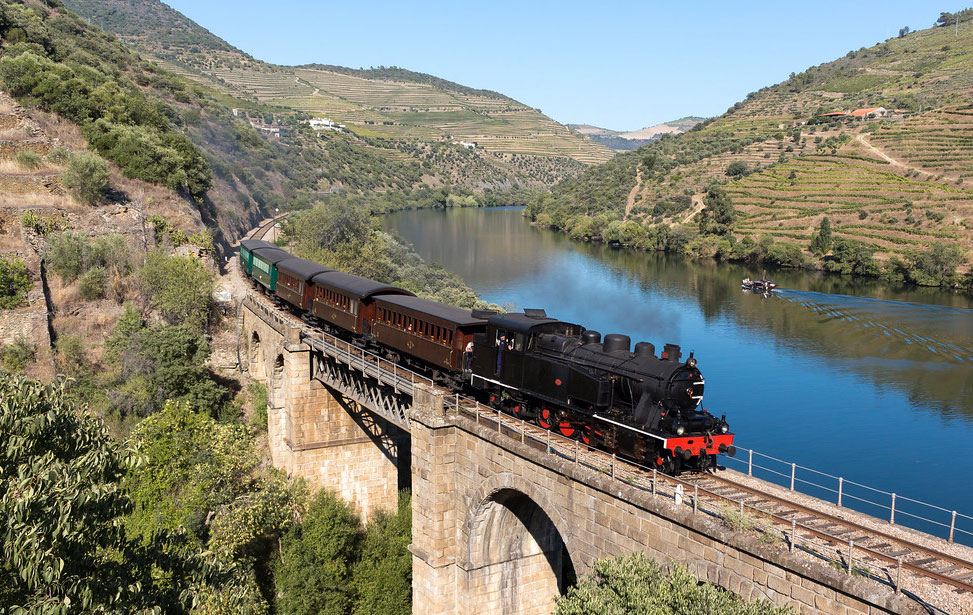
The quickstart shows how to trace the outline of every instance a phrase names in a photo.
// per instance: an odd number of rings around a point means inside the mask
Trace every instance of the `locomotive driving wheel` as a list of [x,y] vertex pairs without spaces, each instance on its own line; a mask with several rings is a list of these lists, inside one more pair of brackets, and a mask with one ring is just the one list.
[[545,429],[550,430],[552,426],[558,423],[559,419],[557,411],[543,406],[538,413],[536,419],[539,426]]

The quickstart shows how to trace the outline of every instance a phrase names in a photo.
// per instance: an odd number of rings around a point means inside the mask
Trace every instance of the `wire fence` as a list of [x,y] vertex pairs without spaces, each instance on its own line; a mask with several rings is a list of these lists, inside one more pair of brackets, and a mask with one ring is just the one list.
[[945,538],[950,542],[973,545],[973,517],[940,506],[873,487],[747,449],[738,447],[736,458],[725,457],[726,465],[747,474],[835,504],[839,507],[850,508],[887,521],[894,525],[900,525]]

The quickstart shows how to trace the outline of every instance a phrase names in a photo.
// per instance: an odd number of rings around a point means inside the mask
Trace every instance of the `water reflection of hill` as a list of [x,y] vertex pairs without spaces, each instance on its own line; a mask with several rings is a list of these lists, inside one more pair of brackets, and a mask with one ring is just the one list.
[[[942,293],[919,293],[907,295],[913,302],[903,301],[906,292],[878,287],[865,288],[852,282],[816,274],[775,273],[775,279],[785,288],[769,298],[741,293],[739,279],[755,273],[739,266],[710,264],[652,255],[635,255],[621,251],[592,247],[598,258],[611,262],[614,269],[628,271],[633,280],[661,289],[670,294],[697,301],[707,320],[728,317],[755,336],[768,336],[800,352],[824,357],[881,388],[903,391],[915,406],[934,407],[947,416],[963,416],[973,419],[973,317],[968,298]],[[865,298],[833,293],[870,291],[881,298]],[[916,299],[938,303],[916,303]]]

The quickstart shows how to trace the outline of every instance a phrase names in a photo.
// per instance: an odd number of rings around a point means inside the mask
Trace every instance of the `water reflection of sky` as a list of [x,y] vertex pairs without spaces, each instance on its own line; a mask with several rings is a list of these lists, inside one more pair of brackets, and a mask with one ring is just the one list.
[[707,380],[705,405],[717,414],[725,413],[742,446],[876,487],[973,514],[973,496],[963,472],[973,450],[973,316],[968,299],[928,291],[911,295],[877,286],[848,286],[848,281],[792,272],[775,274],[785,290],[774,300],[740,293],[739,279],[760,274],[737,266],[714,266],[573,243],[556,234],[529,228],[515,211],[459,210],[411,212],[394,215],[387,222],[426,258],[460,274],[485,300],[525,307],[544,307],[550,315],[606,333],[618,332],[657,344],[680,343],[685,355],[694,350]]

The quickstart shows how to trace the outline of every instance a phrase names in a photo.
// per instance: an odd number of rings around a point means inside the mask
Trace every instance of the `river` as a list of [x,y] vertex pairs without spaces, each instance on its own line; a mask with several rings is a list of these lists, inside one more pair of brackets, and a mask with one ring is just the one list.
[[[789,484],[791,462],[826,473],[797,472],[798,487],[834,502],[837,477],[897,495],[897,521],[908,520],[909,513],[932,519],[935,523],[914,522],[919,528],[941,535],[948,533],[950,513],[916,506],[903,498],[920,500],[973,517],[973,492],[967,472],[973,457],[973,299],[932,290],[891,289],[880,284],[802,271],[771,271],[780,288],[772,298],[742,293],[739,280],[762,272],[743,266],[702,262],[572,241],[560,234],[530,227],[517,209],[454,209],[398,212],[385,218],[385,226],[413,245],[426,260],[459,274],[486,300],[512,308],[545,308],[548,315],[606,333],[623,333],[638,341],[681,344],[684,358],[692,350],[706,379],[705,406],[716,415],[725,413],[739,445],[787,462],[783,464],[758,458],[761,476]],[[888,517],[891,496],[844,483],[843,502],[880,517]],[[959,518],[957,540],[973,545],[973,520]],[[744,455],[726,465],[746,471]]]

